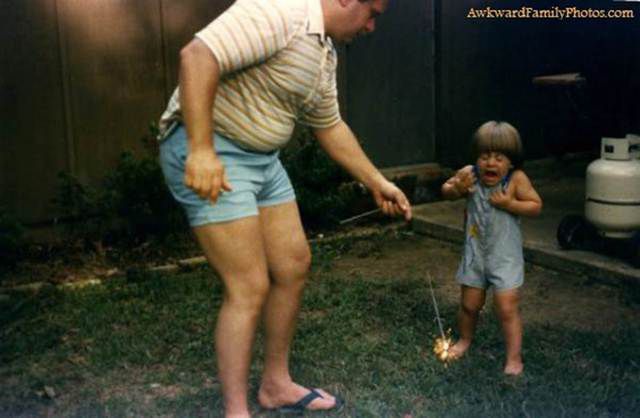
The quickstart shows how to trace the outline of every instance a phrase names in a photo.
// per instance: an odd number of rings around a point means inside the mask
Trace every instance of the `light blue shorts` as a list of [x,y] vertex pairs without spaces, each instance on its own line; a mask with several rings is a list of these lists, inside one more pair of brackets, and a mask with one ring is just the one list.
[[488,274],[484,276],[479,275],[475,277],[457,277],[458,284],[486,290],[490,287],[492,287],[498,292],[516,289],[522,286],[524,282],[521,276],[506,276],[498,274]]
[[495,291],[504,291],[518,288],[523,285],[524,279],[524,261],[522,256],[522,252],[509,248],[501,252],[496,250],[489,256],[481,256],[481,252],[477,249],[473,253],[466,251],[460,264],[456,275],[456,279],[459,284],[481,289],[486,289],[492,286]]
[[214,145],[217,154],[225,168],[225,172],[233,190],[221,193],[215,204],[201,197],[184,185],[184,177],[185,163],[188,152],[188,143],[184,126],[179,124],[160,145],[160,162],[166,183],[173,196],[183,208],[192,227],[212,223],[219,223],[257,215],[259,207],[275,205],[295,200],[295,194],[289,178],[278,157],[279,152],[263,153],[249,151],[241,148],[231,140],[216,133],[213,137]]

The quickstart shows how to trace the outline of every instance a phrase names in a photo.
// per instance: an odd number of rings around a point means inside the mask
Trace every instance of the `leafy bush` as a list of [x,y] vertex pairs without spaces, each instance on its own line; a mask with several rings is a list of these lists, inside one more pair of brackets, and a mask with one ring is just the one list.
[[24,247],[24,228],[4,207],[0,206],[0,271],[8,267],[13,266]]
[[55,202],[65,217],[71,218],[68,227],[74,238],[81,238],[92,242],[115,241],[124,241],[137,242],[146,238],[150,235],[164,235],[174,231],[186,229],[186,223],[181,210],[166,188],[160,167],[157,161],[155,152],[148,152],[144,155],[137,156],[128,151],[122,153],[114,170],[107,174],[97,187],[84,184],[69,173],[60,173],[58,192]]
[[156,159],[151,157],[137,158],[129,152],[124,152],[121,157],[116,169],[106,177],[104,190],[106,202],[111,203],[108,212],[113,213],[119,218],[127,221],[126,232],[135,234],[160,233],[170,232],[186,227],[181,210],[167,190],[160,167]]
[[[72,238],[85,240],[92,243],[110,242],[123,240],[137,242],[151,235],[162,235],[188,229],[181,209],[167,191],[160,167],[156,160],[156,146],[154,131],[146,138],[147,152],[141,156],[128,152],[122,153],[116,167],[96,186],[85,184],[69,173],[63,172],[59,174],[59,186],[55,203],[64,217],[70,220],[66,225]],[[353,213],[352,206],[361,193],[349,176],[326,155],[308,129],[298,128],[290,145],[282,153],[282,161],[286,168],[296,191],[302,218],[306,226],[319,228],[334,225],[341,219]]]
[[82,184],[79,180],[72,175],[66,172],[60,172],[58,175],[58,189],[57,196],[54,200],[54,204],[58,207],[63,217],[67,218],[70,222],[65,224],[72,238],[82,238],[91,242],[100,241],[104,233],[109,228],[105,225],[109,223],[104,215],[104,210],[100,207],[103,205],[98,189]]
[[282,151],[281,160],[287,171],[295,189],[302,219],[307,227],[328,227],[336,224],[339,220],[349,216],[353,212],[351,208],[361,193],[346,172],[332,161],[322,149],[316,139],[307,128],[298,127],[290,144]]

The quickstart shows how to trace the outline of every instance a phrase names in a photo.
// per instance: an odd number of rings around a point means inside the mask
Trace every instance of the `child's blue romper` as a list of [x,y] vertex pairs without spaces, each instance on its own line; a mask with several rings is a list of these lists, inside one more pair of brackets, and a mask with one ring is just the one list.
[[492,193],[500,188],[506,189],[511,177],[511,171],[500,183],[492,187],[486,187],[477,179],[475,186],[475,191],[468,196],[465,214],[465,238],[464,253],[456,277],[458,283],[472,287],[485,289],[491,285],[497,290],[506,290],[516,288],[522,285],[524,277],[524,263],[522,247],[522,237],[519,217],[508,212],[494,207],[490,204],[489,199]]

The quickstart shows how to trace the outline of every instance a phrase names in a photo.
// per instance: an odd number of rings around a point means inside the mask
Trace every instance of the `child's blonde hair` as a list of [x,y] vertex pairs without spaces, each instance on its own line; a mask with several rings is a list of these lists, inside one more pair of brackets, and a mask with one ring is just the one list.
[[523,149],[520,136],[516,128],[507,122],[499,121],[488,121],[481,125],[476,131],[473,136],[472,151],[474,159],[477,159],[482,153],[489,152],[498,152],[503,154],[509,158],[514,168],[520,168],[523,163]]

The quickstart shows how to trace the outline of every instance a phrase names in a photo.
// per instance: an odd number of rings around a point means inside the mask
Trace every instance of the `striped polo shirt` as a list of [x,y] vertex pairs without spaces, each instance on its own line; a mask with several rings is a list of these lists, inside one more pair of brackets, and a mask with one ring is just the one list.
[[[283,147],[290,138],[296,121],[314,128],[324,128],[332,126],[341,120],[338,106],[336,77],[337,55],[332,41],[325,33],[320,0],[237,0],[232,6],[195,36],[209,47],[219,63],[221,75],[213,110],[214,128],[217,132],[235,141],[242,147],[262,152],[268,152]],[[179,89],[176,88],[160,121],[161,139],[173,120],[180,120]]]

